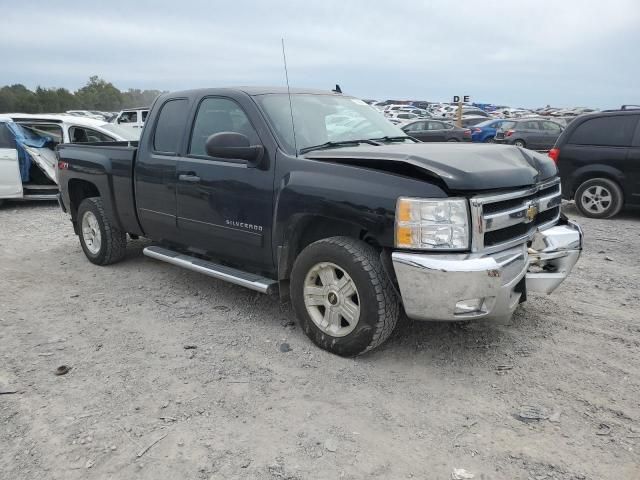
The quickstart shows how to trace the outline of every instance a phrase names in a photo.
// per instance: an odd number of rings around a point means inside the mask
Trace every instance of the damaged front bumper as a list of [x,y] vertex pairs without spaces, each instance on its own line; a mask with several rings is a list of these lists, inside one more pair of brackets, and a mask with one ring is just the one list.
[[528,292],[552,293],[568,275],[581,254],[583,235],[579,226],[563,217],[557,225],[537,232],[528,249],[526,244],[488,255],[476,254],[427,254],[395,252],[391,256],[405,310],[409,317],[418,320],[434,320],[451,321],[484,318],[504,318],[511,315],[519,303],[525,299]]

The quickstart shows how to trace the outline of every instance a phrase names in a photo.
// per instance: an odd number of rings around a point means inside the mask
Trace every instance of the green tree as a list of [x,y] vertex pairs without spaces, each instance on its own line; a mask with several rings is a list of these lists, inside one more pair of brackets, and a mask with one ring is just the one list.
[[97,76],[92,76],[87,84],[74,94],[80,109],[112,111],[121,109],[122,105],[122,93],[113,84],[102,79]]
[[80,109],[110,111],[115,111],[125,108],[150,106],[158,95],[164,93],[158,90],[148,90],[132,89],[122,92],[111,83],[92,75],[85,86],[73,93],[63,88],[49,88],[38,86],[35,92],[30,90],[21,84],[0,87],[0,113],[60,113],[73,109]]
[[0,106],[4,112],[31,113],[38,112],[38,103],[34,93],[21,84],[16,84],[3,87],[0,91]]

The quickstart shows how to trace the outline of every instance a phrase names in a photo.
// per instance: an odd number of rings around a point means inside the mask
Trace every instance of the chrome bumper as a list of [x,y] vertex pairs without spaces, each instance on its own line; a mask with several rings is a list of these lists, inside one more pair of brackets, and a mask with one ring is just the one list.
[[560,222],[555,226],[536,232],[528,249],[525,244],[492,254],[425,254],[396,252],[391,255],[405,310],[410,318],[421,320],[434,320],[451,321],[481,318],[504,318],[510,316],[527,292],[552,293],[568,275],[581,254],[583,234],[579,226],[571,221],[561,218]]

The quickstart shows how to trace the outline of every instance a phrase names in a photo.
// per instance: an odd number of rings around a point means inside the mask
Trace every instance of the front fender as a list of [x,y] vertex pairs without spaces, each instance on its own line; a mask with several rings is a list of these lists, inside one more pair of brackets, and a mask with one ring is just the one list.
[[448,196],[440,187],[426,181],[374,169],[301,158],[283,156],[277,159],[276,181],[273,224],[274,228],[273,244],[274,254],[277,259],[277,249],[287,244],[288,239],[293,237],[305,218],[324,218],[342,222],[352,225],[363,231],[376,244],[382,247],[394,247],[394,235],[395,208],[398,197],[407,196],[430,198],[442,198]]

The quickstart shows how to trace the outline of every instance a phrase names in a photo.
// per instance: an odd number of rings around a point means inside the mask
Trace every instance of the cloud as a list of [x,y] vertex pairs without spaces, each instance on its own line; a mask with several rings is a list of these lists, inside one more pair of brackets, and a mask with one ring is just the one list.
[[284,78],[279,38],[285,37],[291,84],[298,86],[328,88],[339,82],[345,91],[365,98],[409,98],[444,101],[455,94],[470,94],[474,100],[528,106],[547,104],[609,106],[639,101],[637,87],[640,70],[635,51],[639,42],[640,3],[635,0],[585,1],[577,0],[464,1],[396,2],[373,0],[302,2],[278,0],[233,2],[186,0],[181,2],[113,0],[109,2],[35,1],[4,9],[0,40],[0,83],[80,88],[89,75],[97,74],[123,88],[179,89],[205,86],[283,84]]

